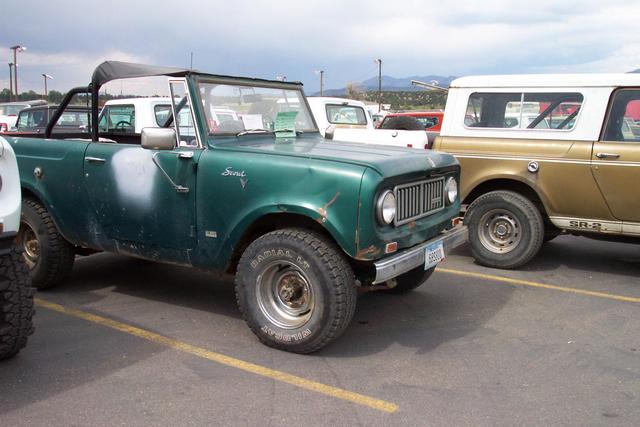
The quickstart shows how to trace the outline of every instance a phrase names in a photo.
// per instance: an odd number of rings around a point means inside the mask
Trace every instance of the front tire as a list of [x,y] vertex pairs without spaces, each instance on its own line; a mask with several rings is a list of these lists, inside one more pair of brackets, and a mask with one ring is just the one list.
[[11,358],[26,346],[28,337],[34,332],[32,319],[34,314],[33,301],[33,289],[31,285],[28,268],[19,250],[15,246],[8,254],[0,256],[0,360]]
[[464,219],[469,228],[469,240],[473,256],[479,264],[486,266],[507,269],[517,268],[529,262],[538,252],[542,245],[544,237],[544,222],[541,213],[532,202],[521,194],[509,191],[493,191],[480,196],[469,206]]
[[282,229],[264,235],[253,242],[244,252],[239,262],[235,282],[236,297],[240,311],[251,330],[266,345],[287,351],[299,353],[309,353],[319,350],[340,336],[349,324],[355,311],[357,294],[352,269],[339,249],[329,240],[317,233],[302,229]]
[[59,232],[48,211],[37,201],[28,198],[23,200],[21,222],[18,234],[18,243],[22,248],[26,263],[31,271],[33,286],[39,289],[49,288],[58,284],[70,274],[75,258],[74,248]]

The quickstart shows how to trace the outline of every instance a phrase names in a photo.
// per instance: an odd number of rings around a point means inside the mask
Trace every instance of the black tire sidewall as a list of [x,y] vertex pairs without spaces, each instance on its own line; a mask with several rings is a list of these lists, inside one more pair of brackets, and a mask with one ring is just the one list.
[[[523,196],[509,191],[496,191],[484,195],[475,200],[469,207],[464,220],[469,227],[469,240],[473,256],[480,264],[492,267],[505,268],[516,268],[528,262],[539,250],[542,244],[544,233],[544,228],[542,216],[533,203]],[[478,235],[481,225],[480,220],[484,214],[493,209],[501,209],[509,211],[517,220],[520,225],[522,236],[520,242],[512,251],[502,254],[492,252],[483,245]]]
[[[330,332],[333,320],[338,315],[334,280],[319,255],[308,253],[309,247],[303,242],[287,236],[265,235],[249,246],[243,255],[238,267],[236,291],[239,305],[249,326],[262,342],[270,346],[296,352],[304,352],[319,345]],[[305,324],[293,329],[282,328],[275,324],[263,313],[258,304],[256,281],[267,265],[276,260],[286,260],[304,272],[312,289],[314,300],[314,307],[311,317]]]
[[40,251],[39,256],[33,268],[31,268],[31,273],[34,283],[39,283],[46,279],[48,272],[45,264],[50,255],[51,249],[51,245],[49,241],[49,236],[48,229],[46,225],[39,214],[30,203],[23,203],[22,210],[21,221],[27,224],[34,232],[38,240]]
[[33,322],[34,309],[33,304],[33,290],[28,269],[17,246],[14,246],[10,252],[0,257],[0,360],[11,358],[26,346],[28,336],[34,332]]

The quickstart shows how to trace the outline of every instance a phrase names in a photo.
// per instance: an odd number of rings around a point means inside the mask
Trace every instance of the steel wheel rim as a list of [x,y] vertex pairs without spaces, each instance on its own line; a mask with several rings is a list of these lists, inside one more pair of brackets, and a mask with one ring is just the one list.
[[485,213],[480,219],[478,231],[478,236],[482,244],[485,248],[493,253],[502,254],[513,251],[518,245],[522,238],[522,228],[518,220],[513,213],[505,209],[494,209]]
[[288,261],[280,260],[268,264],[257,278],[256,283],[256,292],[258,305],[262,313],[266,317],[274,324],[284,329],[296,329],[307,323],[310,319],[315,305],[313,289],[305,273],[296,265]]
[[33,269],[37,263],[40,256],[40,251],[41,245],[36,233],[30,225],[23,221],[22,220],[19,234],[18,241],[23,250],[23,256],[30,269]]

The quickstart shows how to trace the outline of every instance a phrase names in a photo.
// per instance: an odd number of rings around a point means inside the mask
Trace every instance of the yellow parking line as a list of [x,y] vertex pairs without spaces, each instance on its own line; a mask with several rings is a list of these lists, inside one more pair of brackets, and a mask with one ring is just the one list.
[[436,271],[444,273],[477,278],[492,281],[502,282],[514,285],[526,286],[571,293],[588,296],[615,300],[620,301],[640,303],[640,297],[634,297],[586,290],[569,287],[565,287],[554,285],[499,276],[486,274],[438,267]]
[[64,306],[35,297],[36,305],[61,313],[89,321],[162,345],[250,373],[282,382],[332,397],[365,406],[388,413],[395,413],[398,409],[398,405],[389,402],[317,382],[231,357],[180,341],[146,330],[97,315]]

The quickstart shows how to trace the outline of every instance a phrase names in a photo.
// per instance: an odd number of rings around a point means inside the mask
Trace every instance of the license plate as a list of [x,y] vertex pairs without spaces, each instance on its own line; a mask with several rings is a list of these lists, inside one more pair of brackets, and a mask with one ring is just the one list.
[[442,241],[438,241],[431,244],[425,248],[425,265],[424,269],[427,270],[435,266],[445,258],[444,250]]

